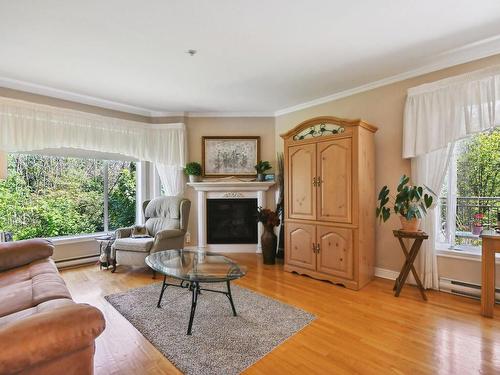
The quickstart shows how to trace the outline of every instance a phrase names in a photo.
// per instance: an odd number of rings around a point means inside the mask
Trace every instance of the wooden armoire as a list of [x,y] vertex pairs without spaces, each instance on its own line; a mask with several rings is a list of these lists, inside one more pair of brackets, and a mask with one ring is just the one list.
[[374,274],[375,240],[375,175],[374,134],[378,128],[361,120],[349,120],[332,117],[318,117],[303,122],[280,137],[284,138],[285,184],[285,270],[341,284],[348,288],[358,290],[371,280]]

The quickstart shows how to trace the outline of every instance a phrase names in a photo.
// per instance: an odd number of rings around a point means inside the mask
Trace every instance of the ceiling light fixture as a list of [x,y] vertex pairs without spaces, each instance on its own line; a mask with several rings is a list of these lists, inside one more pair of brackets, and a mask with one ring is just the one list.
[[197,50],[191,49],[190,49],[185,52],[191,56],[194,56],[197,52]]

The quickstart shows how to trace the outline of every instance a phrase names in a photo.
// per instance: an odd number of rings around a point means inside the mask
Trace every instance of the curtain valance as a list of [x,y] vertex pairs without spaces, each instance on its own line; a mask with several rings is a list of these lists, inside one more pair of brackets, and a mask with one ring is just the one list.
[[149,124],[92,114],[75,110],[65,109],[18,100],[4,98],[0,98],[0,150],[9,152],[30,151],[55,148],[71,148],[110,153],[122,154],[143,161],[148,161],[171,167],[180,168],[185,165],[187,153],[187,138],[185,125],[181,123],[173,124]]
[[491,129],[500,124],[500,65],[441,80],[409,89],[405,107],[403,137],[403,158],[409,158],[414,157],[445,148],[450,144],[471,134]]

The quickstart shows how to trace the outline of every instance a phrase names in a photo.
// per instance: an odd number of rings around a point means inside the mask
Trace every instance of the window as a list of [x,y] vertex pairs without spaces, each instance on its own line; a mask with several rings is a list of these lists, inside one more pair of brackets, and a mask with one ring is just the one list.
[[38,237],[51,237],[86,234],[111,231],[119,227],[132,225],[135,221],[136,187],[136,167],[134,162],[126,161],[115,161],[29,154],[8,154],[8,178],[0,183],[0,231],[11,232],[16,240]]
[[439,241],[456,250],[470,250],[477,251],[481,245],[481,241],[479,235],[482,229],[495,228],[497,221],[497,216],[500,211],[500,129],[498,128],[492,132],[482,133],[456,143],[454,152],[441,194],[439,211],[441,228]]

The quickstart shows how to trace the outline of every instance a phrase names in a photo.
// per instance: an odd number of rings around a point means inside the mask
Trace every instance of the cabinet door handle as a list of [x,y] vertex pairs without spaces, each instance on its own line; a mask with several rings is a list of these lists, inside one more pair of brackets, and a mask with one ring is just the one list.
[[314,243],[312,243],[312,249],[313,253],[316,253],[316,244]]
[[312,183],[315,188],[317,186],[317,182],[316,177],[313,177],[313,179]]
[[318,187],[320,186],[323,181],[322,180],[320,176],[316,177],[316,183]]
[[321,244],[317,243],[316,248],[316,253],[319,253],[320,251],[320,245]]

